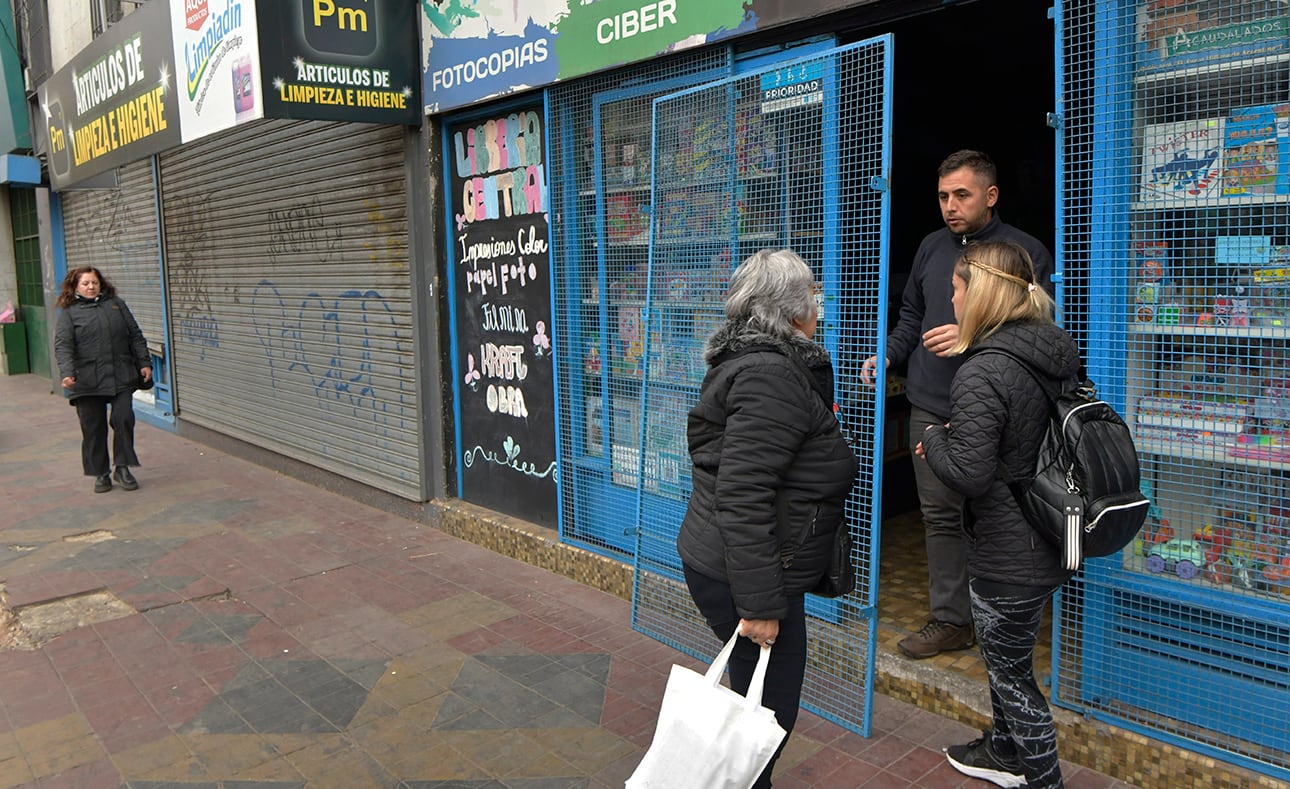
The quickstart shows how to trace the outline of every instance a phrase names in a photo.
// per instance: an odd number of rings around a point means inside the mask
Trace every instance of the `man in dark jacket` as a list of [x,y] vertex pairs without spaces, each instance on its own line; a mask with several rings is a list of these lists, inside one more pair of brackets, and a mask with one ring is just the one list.
[[[904,293],[897,325],[887,338],[887,367],[908,363],[906,391],[911,407],[909,435],[915,443],[929,425],[945,425],[950,413],[950,385],[962,359],[945,355],[959,335],[951,303],[953,267],[969,241],[1010,240],[1020,244],[1030,254],[1039,283],[1051,294],[1052,255],[1037,239],[1000,221],[994,209],[998,197],[997,170],[991,159],[981,151],[961,150],[947,157],[938,168],[938,196],[945,227],[931,233],[920,243]],[[930,620],[920,631],[901,640],[898,645],[903,654],[914,659],[928,658],[945,651],[969,648],[975,644],[969,599],[962,517],[963,497],[939,481],[922,460],[913,460],[923,519],[929,575]],[[861,378],[871,385],[876,377],[877,356],[865,361]]]

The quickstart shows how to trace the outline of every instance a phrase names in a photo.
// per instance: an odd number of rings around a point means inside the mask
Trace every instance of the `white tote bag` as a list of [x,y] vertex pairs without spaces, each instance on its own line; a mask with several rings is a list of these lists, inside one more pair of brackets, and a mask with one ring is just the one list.
[[776,721],[773,711],[760,705],[771,647],[762,646],[746,698],[719,683],[739,635],[737,630],[704,675],[674,664],[665,690],[653,741],[634,773],[626,782],[626,789],[749,789],[763,771],[786,734]]

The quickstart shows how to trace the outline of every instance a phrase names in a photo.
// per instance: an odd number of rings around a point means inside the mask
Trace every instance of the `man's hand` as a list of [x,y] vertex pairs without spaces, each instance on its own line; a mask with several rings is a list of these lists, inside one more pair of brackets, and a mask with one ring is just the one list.
[[73,377],[65,377],[61,379],[61,384],[63,388],[69,389],[75,386],[77,380]]
[[145,382],[151,380],[152,376],[152,367],[141,367],[140,370],[141,379]]
[[949,349],[957,342],[959,329],[958,324],[946,324],[927,331],[923,336],[923,345],[927,350],[935,355],[943,357],[948,355]]
[[[861,379],[864,385],[874,386],[876,374],[877,356],[872,356],[864,361],[861,371]],[[886,367],[890,366],[889,358],[886,362]]]

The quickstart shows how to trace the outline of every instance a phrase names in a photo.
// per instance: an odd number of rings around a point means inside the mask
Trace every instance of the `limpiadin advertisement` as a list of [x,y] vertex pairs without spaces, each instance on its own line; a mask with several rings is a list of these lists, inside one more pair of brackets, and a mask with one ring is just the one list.
[[243,122],[263,117],[263,103],[259,95],[259,51],[257,41],[256,0],[170,0],[174,59],[178,67],[177,82],[183,142],[188,142]]

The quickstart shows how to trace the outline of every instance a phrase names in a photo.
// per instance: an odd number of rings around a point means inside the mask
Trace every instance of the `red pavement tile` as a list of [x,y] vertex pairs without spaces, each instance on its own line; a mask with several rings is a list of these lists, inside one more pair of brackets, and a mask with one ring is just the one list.
[[98,623],[92,626],[99,636],[115,654],[151,648],[165,642],[145,617],[131,616]]
[[4,711],[10,725],[15,729],[19,729],[76,712],[76,706],[67,692],[61,685],[36,687],[30,686],[22,698],[5,700]]
[[916,789],[918,785],[883,770],[862,784],[847,782],[837,784],[838,789],[845,787],[864,787],[864,789]]
[[102,661],[92,664],[79,665],[60,672],[60,679],[69,692],[75,694],[99,682],[122,679],[129,680],[124,671],[114,658],[109,656]]
[[324,617],[330,615],[327,611],[309,604],[289,589],[281,587],[272,587],[247,592],[242,595],[243,602],[252,606],[277,625],[285,629],[315,622]]
[[875,736],[859,754],[868,762],[886,768],[908,757],[915,747],[914,743],[898,735],[892,734]]
[[331,572],[303,578],[299,578],[282,584],[282,587],[311,606],[326,611],[333,611],[351,609],[361,604],[362,600],[348,590],[336,584]]
[[[967,777],[960,773],[946,761],[943,754],[939,754],[941,758],[941,763],[922,777],[918,782],[918,786],[930,789],[942,789],[942,787],[981,787],[984,783]],[[1067,789],[1072,789],[1068,782]]]
[[418,592],[378,579],[373,579],[367,587],[355,591],[358,597],[366,603],[377,606],[386,611],[397,614],[426,604],[427,600]]
[[77,708],[81,710],[113,704],[122,699],[138,696],[140,691],[128,677],[120,676],[101,678],[93,678],[92,672],[86,672],[92,679],[82,687],[74,689],[69,688],[70,695]]
[[467,655],[479,654],[492,647],[511,640],[506,634],[497,630],[493,627],[483,627],[451,638],[447,642],[451,647]]
[[211,571],[211,576],[221,585],[232,590],[237,590],[239,594],[269,587],[274,584],[274,580],[264,576],[250,568],[233,563],[226,563],[221,570]]
[[880,768],[866,762],[859,761],[852,755],[827,745],[776,777],[781,783],[815,787],[858,787],[880,772]]
[[628,740],[641,747],[647,747],[652,738],[657,722],[657,708],[646,706],[611,689],[606,689],[600,724],[603,728]]
[[[75,593],[93,590],[97,585],[96,581],[89,573],[46,572],[7,577],[5,581],[7,604],[14,610],[36,603]],[[78,586],[70,582],[74,579],[80,579],[84,585]],[[72,591],[64,591],[70,587]]]
[[885,768],[887,772],[912,782],[917,782],[921,780],[929,773],[945,764],[945,756],[939,751],[924,747],[917,747],[899,758]]
[[204,679],[191,679],[168,686],[159,686],[144,692],[145,697],[163,721],[169,726],[177,729],[190,720],[206,706],[218,693],[209,686]]
[[202,618],[195,608],[189,604],[185,603],[147,612],[144,617],[162,639],[173,645],[176,639]]
[[250,660],[249,656],[240,649],[230,644],[216,645],[182,644],[177,646],[176,655],[182,655],[182,660],[189,665],[198,676],[207,677],[227,675],[235,675],[238,670]]
[[82,711],[106,751],[110,754],[116,754],[162,738],[170,734],[172,730],[141,696],[134,699],[122,700],[114,704],[90,708]]
[[300,657],[309,652],[301,642],[275,624],[266,620],[259,623],[250,630],[246,638],[240,645],[243,651],[254,658],[273,658],[288,655]]
[[151,667],[147,671],[137,672],[132,672],[130,676],[136,686],[146,695],[157,689],[186,684],[195,681],[200,681],[200,676],[181,658],[179,653],[168,650],[167,659],[159,664]]
[[42,651],[13,650],[8,652],[0,652],[0,670],[6,682],[0,683],[0,701],[11,702],[29,695],[33,688],[53,690],[61,687],[61,679],[56,669]]
[[55,638],[44,646],[44,651],[55,668],[62,670],[72,669],[83,665],[95,665],[106,659],[111,659],[111,652],[92,628],[76,628]]

